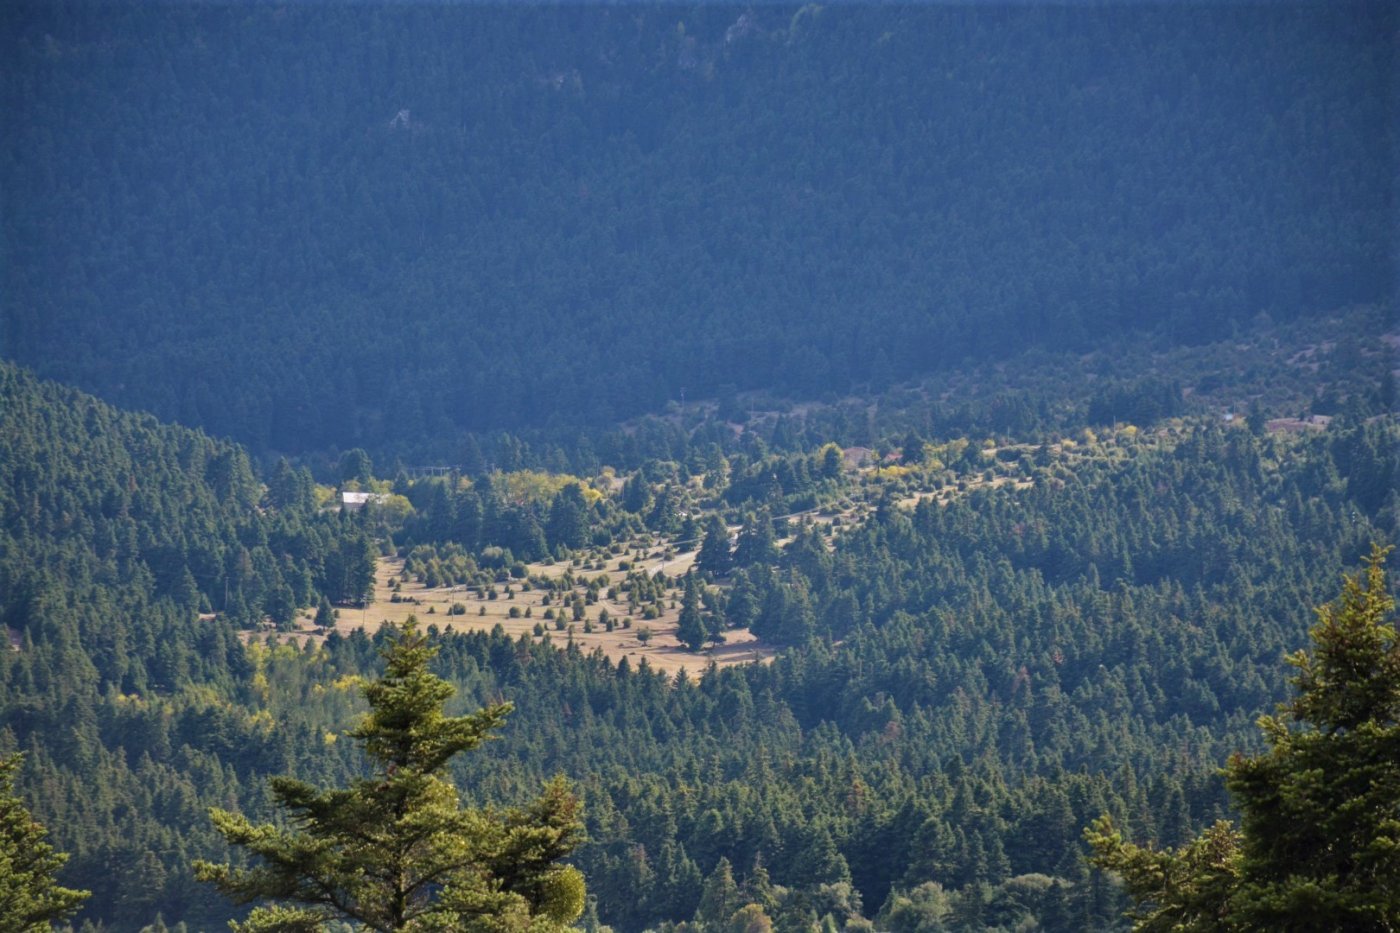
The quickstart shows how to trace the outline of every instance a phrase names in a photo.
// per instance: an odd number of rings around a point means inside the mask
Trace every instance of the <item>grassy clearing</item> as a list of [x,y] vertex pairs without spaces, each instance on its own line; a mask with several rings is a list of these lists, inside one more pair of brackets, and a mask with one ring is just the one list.
[[[561,631],[553,620],[544,618],[545,609],[562,610],[557,598],[546,607],[544,590],[522,591],[521,581],[499,586],[498,598],[479,597],[465,586],[429,588],[415,581],[401,582],[395,602],[392,585],[402,572],[404,562],[398,558],[382,558],[377,566],[373,601],[361,609],[340,609],[335,629],[346,634],[358,628],[373,632],[386,623],[401,623],[414,614],[422,624],[457,631],[489,630],[499,624],[513,639],[525,634],[540,641],[547,636],[555,645],[565,645],[570,638],[586,653],[599,648],[614,663],[626,658],[635,668],[644,658],[651,667],[671,673],[684,669],[695,675],[713,662],[722,666],[771,660],[775,649],[762,645],[745,629],[726,630],[726,643],[697,654],[685,650],[675,638],[680,594],[678,588],[667,596],[665,613],[653,620],[634,619],[629,629],[619,626],[609,633],[597,623],[602,608],[619,622],[627,617],[627,602],[601,598],[586,609],[586,617],[594,623],[589,633],[583,621],[569,621]],[[662,569],[670,578],[685,573],[694,562],[694,552],[666,558],[664,548],[654,548],[647,558],[631,565],[652,575]],[[324,640],[324,634],[315,629],[309,612],[298,616],[298,630],[286,637],[299,643]],[[567,563],[529,564],[530,574],[557,579],[570,567]],[[627,574],[618,568],[618,561],[630,559],[625,556],[608,561],[595,575],[605,573],[618,582]],[[652,633],[645,644],[638,638],[644,627]],[[454,604],[464,606],[463,614],[449,614]],[[542,626],[543,634],[536,634],[536,625]]]
[[[690,550],[676,553],[677,542],[657,536],[635,540],[617,555],[595,550],[581,554],[579,560],[528,564],[527,579],[495,584],[486,594],[462,585],[430,587],[414,579],[403,579],[403,558],[381,558],[377,564],[373,600],[360,609],[339,609],[335,629],[345,634],[357,629],[374,631],[386,623],[400,624],[413,615],[423,624],[458,631],[502,629],[513,638],[525,636],[563,646],[571,640],[585,651],[599,649],[615,663],[625,659],[635,666],[645,659],[652,668],[672,673],[684,668],[695,674],[710,664],[728,665],[771,660],[777,650],[761,643],[746,629],[725,630],[726,642],[699,653],[688,652],[676,638],[681,588],[668,587],[656,618],[630,617],[626,595],[606,598],[607,586],[600,586],[597,601],[585,607],[584,619],[574,619],[567,603],[537,584],[541,581],[556,581],[570,573],[575,581],[572,593],[585,595],[588,581],[606,575],[610,585],[621,585],[631,570],[676,579],[689,571],[696,559],[695,541]],[[834,525],[833,536],[851,532],[867,520],[886,491],[893,487],[898,504],[909,509],[925,498],[944,504],[983,486],[1029,488],[1033,483],[1016,469],[993,469],[996,450],[989,450],[986,469],[937,480],[916,469],[866,466],[852,470],[856,481],[843,503],[786,516],[795,523]],[[278,637],[301,644],[323,641],[326,633],[315,628],[310,610],[299,614],[296,630]],[[610,633],[599,621],[604,609],[617,624]],[[1055,450],[1056,461],[1070,456],[1069,443]]]

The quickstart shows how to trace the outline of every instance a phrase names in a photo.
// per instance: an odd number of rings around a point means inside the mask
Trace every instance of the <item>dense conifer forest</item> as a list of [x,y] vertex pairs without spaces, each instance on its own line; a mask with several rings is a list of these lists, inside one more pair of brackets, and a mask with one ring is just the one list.
[[[1389,418],[1346,416],[1298,437],[1197,414],[1029,446],[1010,459],[966,443],[935,443],[881,474],[833,466],[831,447],[746,458],[738,441],[720,454],[728,480],[710,484],[673,460],[650,460],[611,497],[590,501],[569,489],[504,519],[506,473],[451,489],[444,479],[400,480],[407,504],[347,513],[317,507],[325,489],[283,463],[259,482],[241,448],[131,414],[7,367],[4,371],[4,621],[17,647],[0,660],[4,749],[27,751],[21,784],[58,847],[73,854],[62,878],[93,891],[82,917],[111,929],[140,929],[157,918],[208,929],[230,910],[191,880],[194,858],[228,856],[203,813],[211,805],[268,816],[270,775],[344,783],[364,767],[359,753],[334,737],[363,709],[353,685],[376,671],[376,640],[357,629],[297,644],[274,632],[323,597],[349,605],[367,584],[344,585],[344,561],[373,563],[370,541],[418,554],[421,573],[459,573],[463,582],[510,580],[505,561],[567,555],[668,527],[658,499],[689,497],[686,509],[746,517],[737,547],[706,540],[697,572],[707,626],[745,628],[784,650],[772,664],[707,669],[676,677],[582,651],[565,638],[441,633],[437,670],[461,690],[463,710],[505,698],[517,708],[500,740],[454,772],[479,801],[521,801],[557,771],[572,777],[584,802],[588,839],[574,854],[594,900],[587,917],[626,931],[685,921],[705,930],[752,903],[779,928],[919,929],[933,917],[964,930],[1036,921],[1044,929],[1112,928],[1124,904],[1112,881],[1084,864],[1081,829],[1106,812],[1140,839],[1174,845],[1230,810],[1216,769],[1231,750],[1255,747],[1254,717],[1285,695],[1281,655],[1301,645],[1311,614],[1371,543],[1396,537],[1397,430]],[[851,497],[869,502],[868,518],[840,529],[785,520],[781,547],[766,515],[785,513],[793,494],[833,505]],[[534,527],[541,555],[507,556],[521,522]],[[678,595],[681,580],[628,581]]]
[[[86,933],[221,929],[249,913],[200,880],[256,866],[217,827],[284,822],[290,787],[355,788],[369,813],[376,786],[413,784],[358,745],[386,654],[411,613],[425,697],[453,696],[434,723],[488,708],[496,738],[416,776],[439,812],[558,815],[532,874],[494,855],[540,917],[572,917],[540,885],[546,876],[587,891],[578,929],[618,933],[1128,930],[1135,865],[1241,814],[1221,771],[1232,754],[1292,747],[1257,721],[1293,696],[1285,659],[1374,547],[1400,542],[1399,328],[1395,325],[1395,8],[1384,3],[1094,6],[13,3],[0,12],[0,866],[46,826],[57,916]],[[1271,766],[1234,759],[1233,790]]]
[[1176,343],[1219,339],[1262,312],[1280,321],[1386,296],[1393,283],[1395,9],[1389,4],[1226,4],[1171,6],[623,5],[619,6],[118,4],[16,3],[4,15],[0,96],[10,121],[0,146],[5,264],[3,355],[117,402],[287,454],[361,446],[437,463],[459,459],[456,432],[608,423],[689,398],[762,388],[811,399],[1029,348],[1085,350],[1112,333],[1156,334]]

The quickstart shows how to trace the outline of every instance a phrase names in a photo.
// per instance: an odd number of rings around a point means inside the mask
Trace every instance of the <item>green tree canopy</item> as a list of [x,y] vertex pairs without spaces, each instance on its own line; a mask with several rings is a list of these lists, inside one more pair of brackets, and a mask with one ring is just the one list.
[[770,511],[765,507],[756,514],[745,515],[743,527],[739,535],[733,557],[734,564],[745,567],[756,565],[767,565],[775,563],[780,555],[776,540]]
[[196,874],[242,904],[265,898],[275,905],[256,908],[238,930],[249,933],[261,931],[320,930],[327,921],[342,918],[381,932],[443,930],[544,933],[563,929],[581,914],[585,888],[578,870],[558,863],[581,839],[579,805],[562,780],[554,780],[531,807],[500,812],[462,807],[454,787],[440,775],[452,756],[476,747],[501,725],[511,706],[501,703],[462,717],[445,716],[442,707],[455,690],[426,667],[436,652],[411,620],[391,636],[384,676],[363,687],[372,711],[349,735],[360,741],[376,767],[374,773],[344,790],[323,791],[288,777],[273,778],[272,791],[294,828],[251,824],[245,817],[217,809],[210,812],[216,827],[230,843],[248,849],[262,861],[250,869],[199,862]]
[[709,636],[701,610],[699,592],[694,573],[689,573],[685,576],[683,602],[678,622],[677,637],[691,652],[700,651]]
[[14,782],[22,757],[16,754],[0,759],[0,930],[10,933],[24,933],[49,929],[52,922],[64,919],[78,909],[89,892],[61,887],[55,879],[55,873],[67,860],[67,854],[57,852],[46,841],[46,829],[33,819],[14,789]]
[[1258,720],[1270,748],[1260,756],[1234,755],[1226,768],[1227,784],[1242,815],[1240,830],[1220,822],[1180,850],[1159,851],[1125,842],[1107,818],[1101,818],[1086,834],[1095,851],[1094,863],[1121,873],[1138,906],[1135,916],[1137,930],[1318,930],[1389,931],[1400,928],[1400,642],[1393,619],[1395,604],[1382,566],[1386,551],[1375,547],[1362,573],[1346,580],[1339,600],[1318,610],[1318,623],[1312,628],[1313,654],[1300,651],[1288,659],[1300,671],[1294,680],[1299,694],[1276,715]]
[[712,513],[706,518],[703,540],[697,555],[696,566],[703,572],[718,577],[724,577],[734,565],[729,542],[729,532],[722,516],[717,513]]
[[1271,748],[1259,757],[1234,756],[1227,770],[1227,783],[1242,813],[1242,884],[1234,900],[1241,921],[1250,928],[1379,931],[1400,929],[1400,644],[1393,618],[1394,606],[1382,565],[1384,551],[1375,549],[1363,574],[1347,580],[1339,600],[1318,610],[1319,621],[1312,630],[1314,654],[1299,652],[1288,660],[1300,671],[1295,681],[1300,694],[1276,716],[1259,720]]

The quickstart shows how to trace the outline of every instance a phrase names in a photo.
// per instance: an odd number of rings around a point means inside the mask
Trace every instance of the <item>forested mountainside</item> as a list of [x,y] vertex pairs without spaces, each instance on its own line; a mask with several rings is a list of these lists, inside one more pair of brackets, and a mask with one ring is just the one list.
[[0,293],[0,354],[121,403],[244,441],[258,454],[363,447],[442,460],[462,430],[609,422],[666,404],[761,387],[802,399],[1028,348],[1083,349],[1112,334],[1149,331],[1172,343],[1215,339],[1263,311],[1278,321],[1385,296],[1393,281],[1395,7],[1386,3],[1069,6],[712,5],[674,6],[135,4],[11,3],[0,25],[4,286]]
[[255,671],[236,630],[268,617],[289,619],[296,607],[315,603],[321,593],[338,600],[362,591],[375,559],[367,534],[314,507],[310,474],[291,472],[270,490],[255,480],[244,449],[141,415],[124,413],[71,389],[42,381],[9,364],[0,363],[0,619],[7,637],[0,668],[0,746],[28,752],[25,783],[65,849],[75,854],[68,870],[98,893],[92,908],[120,927],[151,921],[148,900],[165,875],[211,844],[213,836],[190,789],[198,786],[206,804],[227,793],[218,752],[274,768],[290,753],[254,727],[231,745],[222,721],[250,722],[235,711]]
[[[572,777],[585,802],[589,841],[575,854],[594,901],[586,924],[636,932],[686,921],[708,931],[749,903],[781,929],[917,929],[936,921],[964,931],[1033,922],[1048,930],[1116,929],[1122,903],[1114,882],[1083,863],[1082,828],[1106,811],[1138,839],[1175,843],[1228,808],[1216,769],[1229,751],[1256,746],[1255,718],[1285,696],[1282,654],[1303,645],[1311,614],[1370,544],[1397,538],[1397,429],[1392,418],[1340,416],[1324,430],[1268,434],[1262,420],[1194,416],[1022,445],[933,437],[889,468],[852,470],[832,447],[742,456],[691,477],[683,464],[654,460],[599,499],[562,491],[500,528],[540,522],[546,549],[580,567],[591,549],[622,556],[639,533],[688,548],[660,500],[685,501],[688,515],[744,516],[739,548],[706,540],[692,588],[704,589],[707,625],[748,628],[784,651],[771,664],[705,669],[677,678],[582,651],[562,632],[511,637],[498,630],[441,634],[437,670],[461,689],[461,709],[505,698],[517,706],[501,739],[456,765],[455,780],[478,802],[526,800],[556,771]],[[338,736],[363,708],[354,684],[377,671],[376,638],[347,627],[295,644],[269,630],[293,624],[323,594],[341,598],[364,591],[345,561],[363,567],[373,537],[432,571],[451,562],[466,582],[533,583],[521,603],[556,584],[515,573],[490,522],[462,526],[463,515],[495,515],[515,477],[401,479],[403,496],[350,514],[320,510],[309,476],[281,467],[260,483],[240,448],[130,414],[7,366],[1,370],[0,613],[17,649],[0,652],[0,752],[26,750],[20,789],[71,860],[61,877],[94,893],[80,918],[92,928],[135,931],[155,922],[217,928],[233,909],[191,878],[193,860],[229,858],[204,812],[211,805],[269,817],[268,776],[284,773],[331,785],[362,773],[361,753]],[[784,522],[785,546],[766,516],[789,509],[794,492],[839,511],[849,499],[868,503],[864,518],[836,524]],[[681,598],[682,581],[663,577],[613,580],[656,601]],[[371,475],[348,475],[346,483],[387,488]],[[264,628],[245,643],[236,630],[261,622]]]

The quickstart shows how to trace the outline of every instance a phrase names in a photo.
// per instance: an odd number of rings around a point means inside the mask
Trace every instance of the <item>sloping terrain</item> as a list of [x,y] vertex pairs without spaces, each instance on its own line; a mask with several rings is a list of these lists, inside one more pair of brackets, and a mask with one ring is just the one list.
[[258,454],[360,446],[443,462],[460,431],[608,423],[676,401],[759,387],[809,399],[1029,348],[1088,350],[1110,335],[1149,331],[1172,343],[1214,340],[1263,311],[1280,321],[1386,296],[1392,285],[1394,7],[1388,4],[1069,7],[903,6],[756,7],[408,5],[308,7],[78,4],[13,6],[4,19],[0,96],[10,120],[0,145],[5,288],[0,293],[0,353],[113,400],[244,441]]

